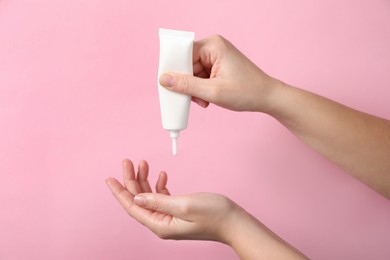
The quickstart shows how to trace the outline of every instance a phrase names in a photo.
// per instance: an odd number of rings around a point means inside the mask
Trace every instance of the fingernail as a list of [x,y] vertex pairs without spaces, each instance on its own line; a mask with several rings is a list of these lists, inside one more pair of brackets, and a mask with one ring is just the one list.
[[173,86],[173,82],[174,78],[173,76],[167,73],[163,74],[162,74],[159,79],[160,84],[164,86],[165,87],[171,87]]
[[136,205],[137,204],[139,206],[144,207],[146,204],[146,197],[141,195],[138,195],[134,197],[134,201]]

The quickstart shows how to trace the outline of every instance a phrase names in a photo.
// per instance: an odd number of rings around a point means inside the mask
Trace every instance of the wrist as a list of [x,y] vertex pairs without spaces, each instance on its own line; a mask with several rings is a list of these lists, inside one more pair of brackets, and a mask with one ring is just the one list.
[[224,239],[218,240],[230,246],[241,259],[307,259],[304,255],[270,230],[262,223],[242,208],[238,208],[229,218],[228,224],[223,233],[222,234]]
[[257,112],[265,113],[275,117],[278,114],[282,107],[282,101],[284,93],[289,86],[285,83],[275,78],[269,76],[269,77],[264,83],[264,80],[260,88],[262,89],[259,95],[258,100],[259,100],[258,105],[255,110]]
[[247,219],[247,212],[239,206],[235,204],[235,208],[229,212],[226,216],[224,220],[221,224],[218,233],[217,231],[218,241],[223,243],[231,247],[233,247],[236,242],[237,239],[240,239],[238,235],[242,232],[240,230],[242,226],[242,222],[245,222]]

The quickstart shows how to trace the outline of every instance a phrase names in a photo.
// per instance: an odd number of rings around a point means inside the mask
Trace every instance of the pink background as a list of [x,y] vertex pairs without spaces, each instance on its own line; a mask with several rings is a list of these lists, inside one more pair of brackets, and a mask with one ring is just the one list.
[[121,159],[130,158],[136,162],[144,158],[150,163],[152,183],[161,169],[170,173],[169,187],[174,195],[203,191],[217,192],[229,196],[281,236],[313,259],[390,259],[390,203],[309,149],[273,119],[263,114],[229,112],[214,106],[206,110],[192,104],[189,126],[179,139],[179,155],[174,158],[170,152],[170,139],[161,126],[156,81],[158,58],[158,41],[157,32],[159,27],[195,31],[197,40],[216,33],[225,36],[268,73],[287,82],[331,98],[360,110],[390,119],[390,1],[383,0],[284,1],[280,0],[244,1],[222,1],[76,0],[59,1],[45,0],[0,0],[0,260],[27,259],[238,259],[228,246],[212,242],[182,241],[163,241],[128,216],[115,201],[104,182],[107,176],[121,177]]

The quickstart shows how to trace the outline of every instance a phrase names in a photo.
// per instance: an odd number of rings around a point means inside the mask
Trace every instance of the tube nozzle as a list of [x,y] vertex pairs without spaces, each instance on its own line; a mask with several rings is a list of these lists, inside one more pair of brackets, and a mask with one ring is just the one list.
[[179,133],[181,132],[178,131],[170,131],[170,136],[172,140],[172,153],[175,157],[177,154],[177,138],[179,137]]
[[175,157],[177,154],[177,138],[172,138],[172,153]]

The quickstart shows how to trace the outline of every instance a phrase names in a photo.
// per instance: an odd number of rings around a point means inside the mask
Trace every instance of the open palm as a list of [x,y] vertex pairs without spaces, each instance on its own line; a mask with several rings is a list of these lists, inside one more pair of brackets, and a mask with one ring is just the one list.
[[123,186],[116,178],[109,178],[105,181],[115,197],[127,212],[132,217],[147,227],[161,238],[172,239],[221,240],[222,234],[228,225],[229,216],[239,208],[236,204],[226,197],[222,195],[211,193],[198,193],[182,196],[171,196],[166,186],[167,182],[167,174],[161,171],[156,184],[156,193],[152,193],[152,189],[148,180],[148,176],[149,168],[147,162],[143,161],[139,163],[137,175],[135,172],[133,164],[130,160],[123,160]]

